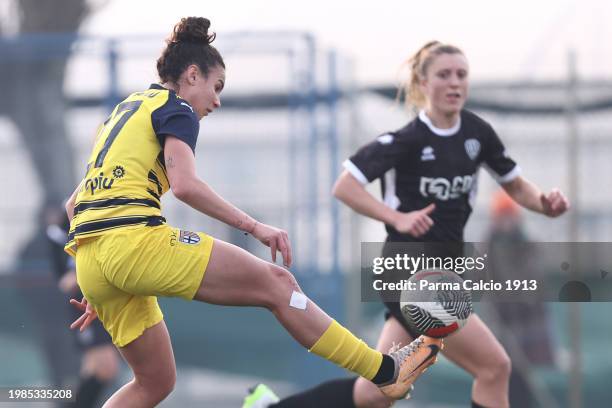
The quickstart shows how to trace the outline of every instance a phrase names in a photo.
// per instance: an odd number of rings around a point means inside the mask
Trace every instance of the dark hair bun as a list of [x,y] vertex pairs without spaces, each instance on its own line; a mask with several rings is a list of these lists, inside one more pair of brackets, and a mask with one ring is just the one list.
[[186,18],[182,18],[180,22],[175,25],[172,36],[169,41],[171,43],[189,43],[210,44],[215,39],[216,35],[215,32],[209,35],[208,31],[210,27],[210,20],[202,17],[188,17]]
[[217,66],[225,67],[223,59],[218,51],[211,43],[215,38],[215,33],[209,34],[210,22],[208,19],[201,17],[187,17],[180,20],[175,26],[170,36],[167,40],[167,45],[160,56],[157,61],[157,69],[161,83],[177,83],[185,70],[192,64],[196,64],[204,75],[208,75],[211,69]]

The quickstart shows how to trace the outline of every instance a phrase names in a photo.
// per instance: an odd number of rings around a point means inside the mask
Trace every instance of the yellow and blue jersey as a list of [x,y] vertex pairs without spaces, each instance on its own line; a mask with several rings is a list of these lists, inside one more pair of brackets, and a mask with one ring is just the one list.
[[134,93],[116,106],[109,117],[100,128],[91,154],[88,160],[86,174],[76,197],[74,216],[70,225],[69,240],[64,249],[74,256],[79,240],[96,236],[118,228],[139,225],[156,225],[163,221],[161,214],[161,197],[169,188],[163,154],[163,148],[166,136],[171,135],[187,143],[194,152],[199,130],[199,122],[191,106],[174,92],[155,84],[145,91]]

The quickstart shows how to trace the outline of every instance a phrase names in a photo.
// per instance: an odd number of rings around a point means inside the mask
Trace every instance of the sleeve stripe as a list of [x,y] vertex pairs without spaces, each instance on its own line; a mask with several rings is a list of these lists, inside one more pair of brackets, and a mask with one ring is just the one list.
[[519,176],[523,172],[519,165],[515,165],[514,168],[502,176],[498,175],[494,170],[484,163],[483,162],[483,166],[487,171],[499,184],[503,184],[512,181]]
[[353,163],[348,159],[343,162],[343,167],[352,175],[363,185],[367,185],[369,182],[365,176],[359,168]]

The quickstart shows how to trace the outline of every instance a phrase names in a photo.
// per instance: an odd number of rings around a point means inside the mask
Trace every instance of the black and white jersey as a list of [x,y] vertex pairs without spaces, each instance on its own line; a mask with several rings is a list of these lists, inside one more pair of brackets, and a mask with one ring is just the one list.
[[477,188],[478,169],[482,166],[501,184],[513,181],[520,173],[520,168],[506,153],[504,146],[491,126],[472,112],[463,110],[456,125],[449,129],[436,128],[424,112],[400,130],[384,134],[361,148],[344,163],[344,167],[363,185],[380,178],[384,204],[403,213],[421,209],[434,202],[437,208],[429,215],[435,223],[425,236],[416,239],[406,234],[402,235],[388,224],[386,228],[392,241],[462,241],[464,227],[472,210],[472,204]]

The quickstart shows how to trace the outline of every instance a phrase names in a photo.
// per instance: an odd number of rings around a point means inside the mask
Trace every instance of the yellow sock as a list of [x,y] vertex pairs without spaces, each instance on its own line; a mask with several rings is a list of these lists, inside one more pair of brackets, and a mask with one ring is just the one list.
[[348,330],[334,320],[328,328],[312,347],[309,351],[370,380],[375,376],[381,365],[383,357],[381,353],[371,348],[364,342],[356,337]]

